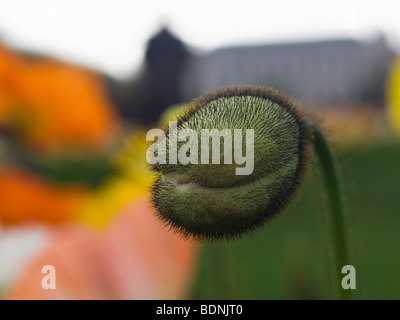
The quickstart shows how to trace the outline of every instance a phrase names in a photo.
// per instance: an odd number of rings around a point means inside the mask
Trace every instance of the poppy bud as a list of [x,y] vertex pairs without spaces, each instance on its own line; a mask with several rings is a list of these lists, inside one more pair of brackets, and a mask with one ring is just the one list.
[[304,118],[291,100],[279,91],[265,87],[243,86],[245,87],[229,87],[206,93],[191,102],[186,113],[178,118],[175,126],[170,127],[165,136],[158,139],[158,146],[164,144],[164,148],[158,148],[158,157],[164,152],[165,160],[152,164],[152,169],[159,175],[152,188],[152,199],[160,219],[172,228],[187,237],[191,237],[197,240],[232,239],[244,233],[253,231],[275,217],[288,205],[303,180],[310,153],[311,138],[312,134]]

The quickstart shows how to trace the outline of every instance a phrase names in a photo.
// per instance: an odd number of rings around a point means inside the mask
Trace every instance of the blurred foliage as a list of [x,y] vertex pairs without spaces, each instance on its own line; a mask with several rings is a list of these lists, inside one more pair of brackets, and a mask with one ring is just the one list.
[[[329,269],[330,249],[327,225],[324,216],[325,205],[323,190],[317,170],[313,168],[305,187],[298,199],[283,215],[264,229],[248,238],[226,244],[208,244],[203,247],[197,281],[192,294],[193,299],[333,299],[333,288],[331,288],[331,273]],[[339,145],[339,153],[346,195],[351,248],[357,273],[357,288],[355,292],[355,299],[400,299],[400,214],[400,141],[381,140],[373,143],[361,143],[344,148]],[[218,263],[225,263],[224,273],[218,272]],[[226,257],[225,262],[217,261],[222,256]],[[220,254],[215,255],[216,245]]]
[[28,167],[29,167],[42,176],[59,183],[63,183],[80,182],[92,188],[98,187],[100,185],[104,182],[106,178],[115,173],[116,170],[111,161],[110,157],[107,157],[103,154],[95,154],[97,153],[85,154],[80,154],[69,154],[49,159],[41,159],[34,162],[31,158]]
[[32,152],[15,143],[14,140],[4,138],[0,138],[0,153],[1,157],[0,162],[4,169],[17,166],[26,168],[38,174],[47,179],[60,184],[66,184],[76,182],[80,182],[85,185],[92,188],[99,186],[107,177],[115,173],[116,169],[112,162],[114,156],[111,151],[93,150],[86,151],[84,150],[76,150],[72,152],[59,153],[61,152],[47,154],[45,153]]

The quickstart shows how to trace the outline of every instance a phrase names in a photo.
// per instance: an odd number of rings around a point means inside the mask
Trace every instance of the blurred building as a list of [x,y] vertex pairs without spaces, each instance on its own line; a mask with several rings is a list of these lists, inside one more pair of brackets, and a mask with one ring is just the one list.
[[126,121],[136,121],[146,124],[156,122],[163,111],[170,106],[179,103],[184,100],[181,85],[182,76],[189,54],[184,44],[178,39],[167,29],[163,28],[162,30],[149,40],[146,51],[144,64],[140,72],[131,79],[123,82],[107,77],[106,80],[111,96]]
[[243,85],[247,84],[272,86],[281,89],[290,94],[295,98],[308,103],[327,105],[346,103],[359,103],[379,106],[383,104],[386,75],[394,54],[386,45],[383,35],[369,42],[359,42],[347,39],[312,42],[306,42],[252,46],[242,46],[221,48],[203,55],[192,56],[182,82],[186,100],[196,96],[205,90],[211,90],[217,87],[229,85]]
[[310,106],[337,106],[343,104],[356,104],[374,106],[383,106],[385,85],[388,70],[394,54],[387,45],[383,35],[366,42],[344,39],[326,41],[227,47],[200,54],[192,48],[188,48],[164,27],[160,32],[149,40],[143,67],[140,73],[130,80],[123,83],[112,79],[107,80],[112,97],[126,120],[136,120],[145,124],[156,122],[165,109],[177,103],[189,101],[206,91],[229,85],[265,85],[281,89],[298,100]]

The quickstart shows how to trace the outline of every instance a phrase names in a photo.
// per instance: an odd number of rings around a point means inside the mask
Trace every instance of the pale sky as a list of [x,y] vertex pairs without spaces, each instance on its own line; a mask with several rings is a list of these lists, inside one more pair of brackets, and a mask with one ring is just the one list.
[[121,0],[0,0],[0,39],[19,48],[45,53],[102,70],[116,76],[125,76],[137,69],[141,62],[147,39],[164,24],[168,24],[173,32],[188,44],[201,49],[213,49],[220,46],[325,39],[341,37],[349,37],[364,40],[372,38],[381,31],[385,32],[393,48],[400,49],[400,33],[399,2],[394,0],[368,1],[342,0],[330,1],[306,0],[296,1],[282,0],[268,1],[256,0],[229,1],[207,0],[196,1],[170,0],[145,0],[141,1]]

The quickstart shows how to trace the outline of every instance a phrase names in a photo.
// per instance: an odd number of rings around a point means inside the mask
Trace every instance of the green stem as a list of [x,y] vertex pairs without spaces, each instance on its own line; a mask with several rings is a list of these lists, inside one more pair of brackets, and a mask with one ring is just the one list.
[[232,266],[229,262],[228,248],[227,247],[217,243],[218,244],[211,244],[210,249],[212,257],[213,264],[216,299],[225,299],[227,300],[234,299],[234,294],[232,289],[233,283],[233,278],[231,268]]
[[329,215],[330,232],[332,237],[334,260],[334,276],[335,286],[337,290],[337,299],[350,300],[352,299],[352,290],[350,289],[344,290],[341,285],[341,282],[344,275],[341,272],[343,266],[350,264],[345,220],[343,204],[338,175],[334,156],[322,131],[316,124],[311,123],[314,135],[315,150],[320,164],[323,180],[326,190],[329,209],[328,213]]

